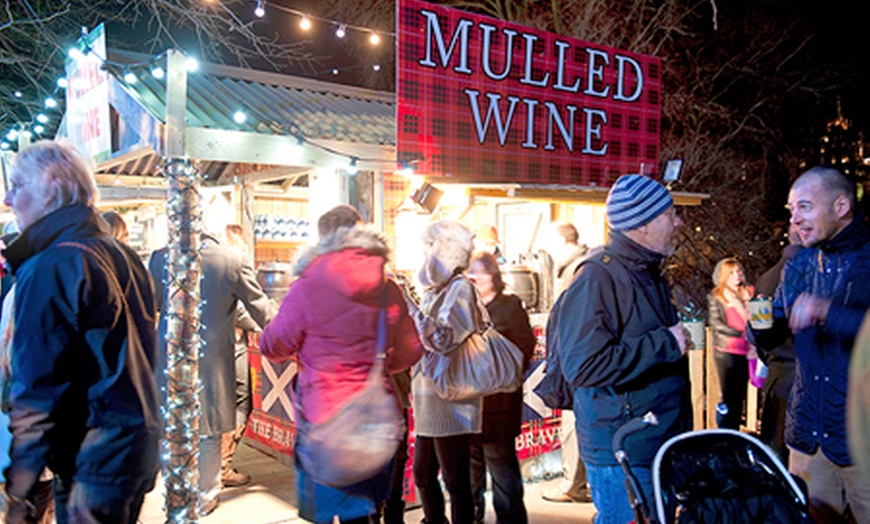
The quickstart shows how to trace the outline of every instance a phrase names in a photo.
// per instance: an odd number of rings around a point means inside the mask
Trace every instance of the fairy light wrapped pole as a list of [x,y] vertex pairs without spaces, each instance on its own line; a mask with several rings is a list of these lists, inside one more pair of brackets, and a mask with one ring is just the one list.
[[163,464],[166,523],[197,522],[200,497],[198,467],[199,443],[199,396],[200,385],[198,365],[200,350],[200,279],[201,273],[199,244],[202,222],[198,171],[185,157],[184,131],[187,80],[183,54],[173,50],[167,54],[167,88],[164,174],[168,182],[167,216],[169,233],[167,298],[166,312],[167,338],[166,399],[164,407],[165,432]]

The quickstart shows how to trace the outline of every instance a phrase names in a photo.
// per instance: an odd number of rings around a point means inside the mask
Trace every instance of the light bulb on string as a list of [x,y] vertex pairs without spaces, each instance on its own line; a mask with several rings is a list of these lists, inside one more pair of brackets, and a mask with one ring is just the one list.
[[359,170],[357,164],[357,159],[356,157],[352,157],[348,166],[346,170],[348,174],[352,176],[357,174]]
[[57,102],[54,98],[50,96],[50,97],[46,98],[44,103],[46,108],[54,108],[58,106]]
[[259,18],[263,18],[265,15],[264,0],[257,0],[257,4],[254,10],[254,15]]
[[151,74],[154,78],[159,79],[160,79],[164,78],[165,74],[165,72],[161,66],[157,65],[156,65],[151,68]]
[[12,141],[18,140],[17,139],[19,134],[18,130],[13,128],[8,132],[6,136],[7,140]]
[[85,55],[84,54],[78,47],[73,47],[68,50],[68,55],[72,60],[77,61],[83,59]]
[[373,64],[373,66],[372,67],[375,72],[379,72],[381,68],[381,65],[379,64]]
[[36,133],[41,135],[45,130],[44,126],[40,124],[38,124],[34,126],[33,131]]
[[340,24],[337,29],[335,33],[336,37],[340,39],[343,39],[346,35],[346,31],[347,27],[346,24]]
[[339,70],[337,68],[333,68],[335,69],[332,69],[332,73],[333,75],[337,75],[339,74]]
[[311,27],[311,22],[308,16],[303,14],[300,23],[300,28],[305,31],[308,31]]
[[138,80],[136,75],[130,71],[129,70],[125,70],[123,77],[125,81],[129,84],[135,84]]
[[61,77],[56,82],[58,87],[62,89],[66,89],[68,86],[68,81],[66,77]]
[[372,32],[369,38],[369,41],[371,45],[378,45],[380,42],[380,37],[377,33],[373,32]]
[[184,62],[185,68],[188,72],[193,72],[197,71],[199,67],[199,63],[195,58],[191,57],[187,57]]
[[11,148],[10,144],[4,141],[5,142],[0,143],[0,149],[5,150],[7,150]]
[[36,116],[37,123],[38,121],[40,124],[44,124],[48,123],[49,119],[45,114],[41,113]]
[[13,92],[15,98],[20,98],[24,95],[23,94],[20,90],[15,90],[14,93]]

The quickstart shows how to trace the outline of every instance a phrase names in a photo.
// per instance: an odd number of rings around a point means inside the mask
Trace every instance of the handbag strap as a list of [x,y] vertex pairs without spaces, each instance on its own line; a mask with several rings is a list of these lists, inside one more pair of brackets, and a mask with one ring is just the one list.
[[[380,296],[376,341],[376,351],[373,365],[367,378],[367,382],[382,380],[386,352],[387,338],[386,306],[387,302],[387,287],[385,284]],[[301,403],[301,391],[298,385],[298,370],[292,381],[294,393],[292,396],[294,406],[298,414],[304,418]],[[393,380],[391,376],[389,380]]]
[[[83,243],[75,241],[65,241],[57,244],[58,247],[71,247],[79,250],[89,255],[105,274],[109,286],[114,288],[121,302],[124,315],[127,322],[128,330],[136,329],[136,323],[132,316],[126,295],[115,273],[103,257],[98,254],[93,248]],[[157,398],[156,385],[145,384],[138,373],[131,372],[127,375],[141,397],[151,390],[152,401],[159,405]],[[149,426],[160,424],[147,409],[143,409],[143,416]],[[129,365],[131,360],[145,355],[134,355],[128,343],[128,349],[126,353],[126,360]],[[129,341],[130,332],[127,336]]]
[[375,362],[370,371],[368,379],[372,380],[377,378],[383,374],[383,370],[386,351],[387,340],[386,305],[387,285],[384,286],[380,296],[380,304],[378,317]]

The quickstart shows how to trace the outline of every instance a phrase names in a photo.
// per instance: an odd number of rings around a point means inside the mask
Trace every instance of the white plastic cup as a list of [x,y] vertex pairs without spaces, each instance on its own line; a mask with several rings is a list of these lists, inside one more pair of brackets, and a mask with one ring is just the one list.
[[773,325],[773,314],[772,299],[765,297],[759,297],[749,300],[749,306],[750,324],[753,329],[760,330],[770,329]]
[[697,350],[702,350],[705,348],[706,340],[706,328],[703,320],[699,319],[694,319],[690,320],[682,321],[683,326],[688,330],[691,338],[691,345],[688,349]]

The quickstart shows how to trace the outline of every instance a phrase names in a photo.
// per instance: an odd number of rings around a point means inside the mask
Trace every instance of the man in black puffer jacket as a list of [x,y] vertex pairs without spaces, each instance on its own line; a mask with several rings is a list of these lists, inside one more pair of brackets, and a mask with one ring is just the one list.
[[626,494],[623,473],[616,460],[612,448],[613,435],[623,424],[652,410],[658,417],[659,423],[626,440],[624,445],[648,501],[652,492],[651,465],[657,448],[667,439],[693,427],[686,350],[687,332],[679,322],[660,268],[663,258],[673,252],[675,231],[682,224],[675,211],[670,193],[658,182],[642,175],[626,175],[617,180],[607,197],[606,212],[611,228],[610,238],[602,251],[590,256],[581,266],[572,284],[563,296],[556,329],[563,373],[574,389],[574,412],[578,414],[576,424],[580,455],[587,467],[587,476],[598,513],[597,524],[624,524],[634,519]]
[[26,501],[46,465],[55,473],[55,496],[58,522],[136,523],[145,494],[153,487],[158,467],[158,440],[162,429],[154,371],[156,348],[154,306],[151,279],[135,252],[112,237],[94,205],[98,190],[84,160],[70,147],[44,140],[19,152],[4,201],[14,213],[22,233],[3,253],[17,279],[15,325],[11,354],[10,427],[13,437],[10,465],[6,471],[9,505],[6,523],[32,522],[32,506]]

